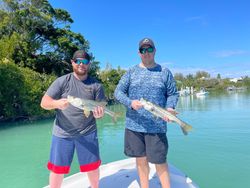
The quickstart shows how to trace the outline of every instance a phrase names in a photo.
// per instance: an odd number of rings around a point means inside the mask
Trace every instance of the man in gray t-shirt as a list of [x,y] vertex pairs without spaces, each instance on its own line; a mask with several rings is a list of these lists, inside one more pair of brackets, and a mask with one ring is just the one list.
[[41,103],[41,107],[47,110],[56,109],[56,117],[54,122],[50,158],[47,166],[50,171],[50,187],[60,187],[65,173],[69,173],[70,167],[75,149],[76,149],[80,166],[80,171],[88,173],[89,180],[92,187],[98,187],[99,181],[99,167],[101,163],[97,136],[96,119],[104,116],[104,109],[101,107],[97,107],[87,118],[84,114],[83,111],[71,105],[67,100],[68,95],[90,100],[99,100],[97,101],[105,100],[104,91],[102,85],[96,80],[88,76],[88,72],[90,65],[90,57],[88,53],[82,50],[79,50],[75,52],[71,61],[73,69],[73,72],[58,78],[52,83],[43,97]]

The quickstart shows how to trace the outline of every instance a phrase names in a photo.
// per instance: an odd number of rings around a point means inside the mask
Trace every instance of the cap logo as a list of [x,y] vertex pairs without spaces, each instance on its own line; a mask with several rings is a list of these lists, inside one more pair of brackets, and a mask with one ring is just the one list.
[[149,41],[149,39],[144,39],[143,43],[148,43]]

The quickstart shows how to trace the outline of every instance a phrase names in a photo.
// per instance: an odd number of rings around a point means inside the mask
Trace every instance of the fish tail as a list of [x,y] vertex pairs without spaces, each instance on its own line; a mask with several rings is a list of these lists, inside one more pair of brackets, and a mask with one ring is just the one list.
[[117,116],[115,115],[113,116],[112,117],[112,122],[115,123],[117,122]]
[[106,107],[105,112],[106,113],[111,116],[113,124],[114,123],[116,123],[117,122],[117,118],[121,116],[121,114],[117,112],[114,112],[110,110],[109,111]]
[[184,135],[187,135],[189,131],[193,130],[192,129],[192,126],[184,122],[181,123],[181,128]]
[[115,112],[112,117],[113,124],[114,123],[118,122],[117,121],[117,117],[118,119],[121,115],[122,114],[118,113]]

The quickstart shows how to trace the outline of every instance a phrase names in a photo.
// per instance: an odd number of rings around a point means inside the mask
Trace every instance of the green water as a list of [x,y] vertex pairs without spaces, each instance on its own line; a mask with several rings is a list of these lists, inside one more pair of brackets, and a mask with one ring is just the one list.
[[[168,135],[170,147],[168,157],[169,162],[173,164],[188,175],[202,188],[245,188],[250,186],[250,93],[245,92],[243,93],[237,93],[211,94],[205,98],[187,97],[180,98],[177,110],[180,112],[179,117],[192,125],[194,129],[188,136],[183,136],[181,131],[177,125],[173,124],[168,126]],[[39,188],[48,184],[48,177],[49,173],[46,168],[49,153],[52,124],[52,120],[44,120],[30,123],[10,123],[0,124],[0,187],[7,188]],[[105,163],[125,158],[123,151],[124,118],[119,119],[118,123],[114,125],[109,117],[105,116],[103,119],[98,121],[98,130],[102,161]],[[78,166],[76,158],[73,162],[70,174],[78,172]],[[125,111],[122,106],[111,106],[112,110]]]

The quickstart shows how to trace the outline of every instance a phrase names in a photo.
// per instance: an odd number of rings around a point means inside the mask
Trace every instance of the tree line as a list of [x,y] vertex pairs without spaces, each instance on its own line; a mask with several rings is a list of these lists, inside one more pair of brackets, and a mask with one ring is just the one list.
[[198,71],[193,75],[194,74],[189,74],[185,76],[181,73],[176,73],[174,76],[177,83],[177,86],[180,91],[181,88],[190,87],[194,87],[194,89],[199,90],[200,88],[204,88],[208,90],[224,91],[225,90],[230,87],[240,88],[249,89],[250,87],[250,78],[247,76],[242,77],[240,81],[236,82],[232,82],[229,78],[226,78],[222,79],[220,74],[217,74],[216,79],[215,77],[211,77],[209,73],[205,71]]
[[[49,116],[52,112],[42,110],[39,105],[42,96],[52,82],[59,76],[72,72],[72,67],[70,61],[72,54],[79,49],[83,49],[88,52],[89,50],[89,41],[84,38],[80,33],[76,33],[71,30],[71,26],[73,20],[68,12],[62,9],[53,8],[47,0],[4,0],[0,2],[0,95],[0,121],[12,119]],[[103,71],[100,70],[100,62],[96,61],[94,55],[91,53],[91,66],[90,75],[95,77],[102,82],[105,88],[105,92],[109,99],[113,98],[112,94],[120,78],[125,71],[119,68],[116,70],[110,68]]]
[[[0,96],[0,121],[7,120],[13,120],[27,118],[34,118],[47,116],[51,116],[54,112],[42,110],[39,105],[42,96],[52,82],[59,76],[72,72],[72,67],[69,60],[76,49],[83,49],[88,52],[90,47],[89,42],[82,34],[73,32],[70,25],[74,22],[67,10],[53,8],[47,0],[2,0],[0,3]],[[113,93],[121,77],[126,71],[119,68],[113,69],[109,63],[104,70],[100,70],[100,62],[95,60],[95,56],[91,53],[91,66],[90,75],[96,77],[103,85],[105,89],[105,93],[109,101],[114,101]],[[231,83],[227,80],[218,78],[214,79],[210,79],[208,73],[204,72],[197,72],[196,76],[190,75],[184,76],[181,74],[175,74],[178,88],[185,86],[200,86],[208,88],[223,88]],[[247,76],[243,83],[249,86],[250,82]],[[205,77],[209,79],[196,79]]]

